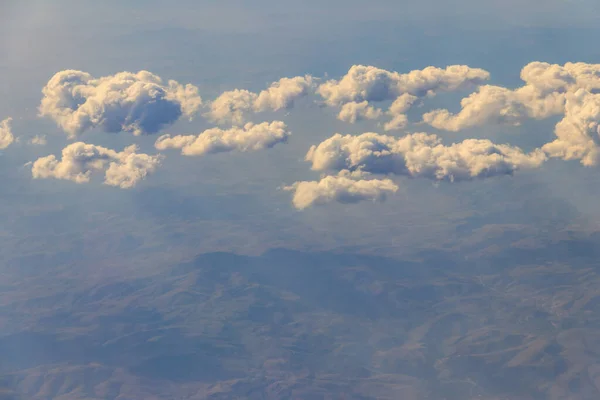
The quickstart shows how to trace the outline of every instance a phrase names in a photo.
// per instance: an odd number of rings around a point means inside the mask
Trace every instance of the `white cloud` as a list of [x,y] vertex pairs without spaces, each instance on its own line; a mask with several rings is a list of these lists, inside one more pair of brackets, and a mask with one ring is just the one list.
[[443,69],[431,66],[421,70],[415,70],[405,74],[383,70],[372,66],[354,65],[349,70],[347,74],[339,80],[329,80],[318,87],[317,92],[324,98],[326,103],[331,106],[339,106],[351,102],[375,102],[393,100],[406,93],[419,97],[434,94],[441,91],[455,91],[473,85],[480,84],[489,78],[489,73],[484,70],[461,65],[453,65]]
[[12,132],[12,118],[8,118],[0,121],[0,149],[4,149],[11,145],[15,140],[15,138]]
[[307,75],[303,77],[300,76],[292,78],[283,78],[278,81],[273,83],[269,88],[260,92],[257,97],[253,106],[255,111],[259,112],[268,110],[277,111],[283,109],[289,109],[294,106],[294,101],[299,98],[307,95],[314,86],[314,81],[311,76]]
[[345,176],[327,176],[318,181],[307,181],[297,182],[290,186],[284,187],[285,190],[294,192],[293,201],[294,206],[298,209],[304,209],[312,206],[325,204],[330,202],[349,203],[355,203],[366,200],[377,201],[384,201],[387,195],[397,191],[398,187],[394,182],[389,179],[354,180]]
[[547,152],[549,156],[560,158],[567,160],[579,159],[583,165],[590,166],[598,165],[600,158],[600,94],[594,94],[585,89],[581,89],[574,93],[568,93],[566,97],[565,116],[556,126],[555,131],[557,139],[543,146],[543,150]]
[[252,109],[254,103],[258,96],[258,95],[247,90],[242,90],[236,89],[232,91],[227,91],[222,94],[210,104],[210,111],[204,115],[214,122],[221,124],[229,123],[230,122],[237,125],[243,124],[244,120],[244,114]]
[[196,87],[190,84],[182,85],[172,80],[165,84],[160,77],[144,70],[137,73],[121,72],[111,76],[96,78],[85,72],[73,70],[65,70],[54,75],[43,89],[43,97],[39,110],[41,115],[52,119],[71,137],[76,137],[88,129],[99,128],[107,132],[130,132],[137,135],[158,133],[162,128],[173,123],[182,116],[192,118],[203,103]]
[[521,87],[513,90],[497,86],[483,86],[476,92],[461,101],[461,109],[459,113],[453,114],[443,109],[430,111],[423,116],[424,121],[436,128],[452,131],[457,131],[491,122],[517,125],[527,118],[543,119],[564,113],[567,93],[573,93],[581,88],[592,92],[600,90],[600,64],[568,63],[563,66],[559,65],[540,62],[532,62],[524,67],[521,72],[521,79],[526,83]]
[[581,62],[575,63],[567,63],[563,66],[556,64],[551,64],[543,62],[532,62],[524,67],[521,72],[521,78],[526,84],[534,87],[542,93],[574,91],[581,89],[585,89],[590,91],[594,91],[600,89],[600,64],[590,64]]
[[360,120],[367,119],[373,120],[379,118],[383,112],[380,110],[368,105],[370,104],[366,101],[364,101],[359,103],[355,102],[350,102],[343,105],[339,114],[338,115],[338,119],[345,122],[354,123]]
[[147,176],[155,171],[161,162],[163,156],[136,153],[137,149],[136,145],[128,146],[121,152],[95,145],[78,142],[66,146],[62,151],[62,156],[60,160],[53,155],[40,158],[32,164],[32,176],[36,179],[44,179],[51,178],[68,180],[78,183],[85,183],[89,182],[93,174],[104,173],[104,184],[125,189],[133,187]]
[[401,95],[393,102],[388,111],[387,114],[391,116],[392,120],[388,122],[384,125],[384,129],[387,131],[404,129],[408,123],[408,119],[406,113],[410,108],[418,99],[416,96],[406,93]]
[[457,131],[491,122],[517,125],[527,118],[542,119],[561,114],[564,110],[565,94],[556,92],[546,94],[537,90],[532,86],[526,86],[516,90],[512,90],[497,86],[486,85],[479,88],[479,90],[461,101],[461,111],[455,115],[444,109],[434,110],[423,115],[423,121],[436,128],[451,131]]
[[30,139],[28,143],[31,145],[37,145],[42,146],[47,144],[47,140],[45,135],[35,135],[34,137]]
[[182,154],[190,156],[202,155],[221,152],[238,151],[242,152],[260,150],[270,148],[277,144],[286,142],[290,134],[285,123],[279,121],[275,121],[270,123],[266,122],[259,124],[248,123],[243,127],[235,127],[225,130],[218,128],[209,129],[198,135],[179,135],[175,136],[167,135],[163,135],[156,140],[155,147],[159,150],[165,150],[170,148],[177,149],[181,149]]
[[303,77],[283,78],[276,82],[272,83],[268,89],[262,91],[258,94],[245,90],[236,89],[231,91],[227,91],[222,94],[210,104],[210,111],[205,114],[211,121],[221,124],[232,123],[236,125],[240,125],[244,123],[246,113],[253,112],[278,111],[284,109],[289,109],[293,107],[294,103],[297,99],[307,95],[314,86],[314,79],[308,75]]
[[306,161],[312,162],[312,170],[323,171],[359,170],[375,174],[392,174],[436,180],[459,181],[502,175],[510,175],[517,170],[525,168],[538,168],[547,158],[540,149],[527,154],[517,147],[500,144],[495,144],[488,140],[470,139],[447,146],[442,144],[438,136],[421,133],[416,133],[400,138],[374,133],[365,133],[358,136],[337,134],[310,149],[306,156]]

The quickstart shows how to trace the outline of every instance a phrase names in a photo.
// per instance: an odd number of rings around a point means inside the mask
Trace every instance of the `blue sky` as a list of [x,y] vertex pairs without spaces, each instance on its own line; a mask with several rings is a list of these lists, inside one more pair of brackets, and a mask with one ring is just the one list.
[[[583,167],[576,162],[550,162],[540,170],[506,179],[462,183],[456,186],[403,179],[399,193],[380,204],[329,205],[299,212],[291,206],[291,194],[277,189],[299,180],[317,179],[319,175],[303,159],[308,148],[337,132],[354,135],[379,129],[369,121],[352,125],[336,120],[334,110],[319,111],[307,100],[286,115],[276,113],[257,116],[254,121],[283,119],[293,132],[289,143],[261,152],[218,154],[205,157],[182,157],[175,151],[168,152],[162,167],[132,190],[116,190],[97,181],[80,185],[60,180],[33,180],[24,164],[49,154],[57,154],[71,142],[52,120],[37,115],[42,89],[52,75],[64,69],[78,69],[99,77],[126,71],[148,70],[167,80],[196,85],[206,103],[224,91],[239,88],[259,91],[280,78],[309,74],[339,79],[354,64],[370,65],[402,73],[428,66],[463,64],[490,71],[491,83],[512,88],[520,85],[519,72],[528,62],[539,61],[562,64],[571,61],[594,62],[600,54],[591,39],[599,32],[593,22],[599,7],[594,1],[505,2],[477,1],[371,2],[180,1],[78,2],[66,1],[4,1],[0,24],[2,43],[0,116],[13,118],[13,132],[25,141],[34,135],[47,135],[47,145],[34,147],[20,144],[7,148],[0,159],[7,205],[2,212],[12,214],[11,221],[25,230],[22,218],[32,208],[57,208],[79,216],[105,211],[145,226],[152,223],[160,234],[170,236],[169,228],[189,237],[218,235],[221,244],[251,252],[258,231],[264,248],[274,245],[283,226],[291,231],[293,247],[381,247],[391,251],[409,237],[397,227],[406,219],[416,218],[425,235],[432,224],[440,227],[440,237],[455,227],[445,216],[457,212],[480,191],[501,192],[530,180],[559,202],[596,219],[595,209],[588,199],[595,194],[596,169]],[[533,149],[550,140],[556,119],[545,121],[527,121],[517,128],[492,125],[459,132],[444,132],[446,143],[474,136]],[[135,142],[143,152],[153,153],[156,136],[135,137],[125,134],[106,134],[94,128],[79,138],[86,142],[118,150]],[[241,232],[236,240],[225,232],[188,225],[190,232],[174,220],[174,214],[181,220],[219,216]],[[29,229],[39,235],[45,224],[57,224],[53,229],[82,231],[77,218],[67,223],[38,211]],[[214,125],[200,117],[189,122],[183,118],[163,131],[172,134],[196,134]],[[442,94],[428,105],[457,111],[459,100],[469,92]],[[97,225],[110,236],[112,227],[98,219]],[[329,239],[316,240],[311,233],[317,230]],[[483,212],[502,205],[482,204]],[[539,196],[520,191],[519,196]],[[347,228],[361,226],[360,233]],[[425,242],[412,234],[414,242]]]

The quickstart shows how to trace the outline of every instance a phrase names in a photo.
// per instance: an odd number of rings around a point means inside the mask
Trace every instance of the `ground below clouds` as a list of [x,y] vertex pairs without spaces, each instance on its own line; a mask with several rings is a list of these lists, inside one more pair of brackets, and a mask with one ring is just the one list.
[[258,257],[240,256],[228,253],[206,253],[187,263],[168,265],[156,275],[127,280],[105,279],[86,286],[84,277],[68,279],[68,269],[53,279],[27,270],[20,280],[4,285],[0,298],[2,336],[0,340],[1,399],[244,399],[502,399],[595,399],[600,395],[600,367],[598,348],[600,341],[600,279],[596,265],[596,235],[558,239],[550,243],[524,244],[519,236],[504,250],[475,248],[470,258],[459,252],[429,252],[410,262],[370,256],[272,250]]

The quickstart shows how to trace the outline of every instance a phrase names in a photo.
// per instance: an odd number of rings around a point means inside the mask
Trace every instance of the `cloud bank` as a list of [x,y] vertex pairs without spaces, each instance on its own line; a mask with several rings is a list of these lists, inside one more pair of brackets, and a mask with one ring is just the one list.
[[96,78],[85,72],[74,70],[65,70],[54,75],[43,89],[43,97],[39,110],[40,116],[49,117],[72,138],[77,136],[90,129],[98,128],[106,132],[129,132],[135,135],[153,134],[172,124],[182,116],[192,118],[202,104],[202,100],[198,92],[198,88],[190,84],[184,85],[172,80],[165,83],[157,76],[144,70],[137,73],[121,72],[111,76]]
[[237,151],[241,152],[254,151],[270,148],[280,143],[285,143],[290,135],[286,125],[280,121],[275,121],[270,123],[266,122],[259,124],[248,123],[242,127],[235,127],[225,130],[218,128],[209,129],[198,135],[176,135],[178,136],[164,135],[159,137],[155,143],[155,147],[159,150],[174,149],[181,149],[181,154],[189,156],[197,156],[215,153]]
[[[444,68],[432,67],[401,73],[363,65],[353,65],[342,78],[322,81],[309,75],[280,79],[258,93],[242,89],[227,91],[208,104],[205,117],[219,124],[232,124],[230,128],[213,128],[196,135],[162,135],[154,142],[157,150],[178,149],[185,156],[198,156],[222,152],[243,152],[267,149],[287,141],[291,133],[284,122],[244,123],[248,114],[292,109],[298,99],[316,92],[326,105],[339,108],[338,119],[348,123],[389,117],[383,125],[385,131],[401,131],[410,125],[407,113],[413,106],[438,93],[475,88],[474,92],[462,99],[457,114],[441,108],[425,113],[422,118],[424,123],[441,130],[458,131],[491,123],[518,125],[526,119],[542,119],[562,115],[555,128],[556,139],[528,153],[518,147],[474,138],[447,145],[435,134],[413,133],[398,137],[370,132],[355,136],[337,134],[310,148],[305,158],[315,170],[325,173],[319,181],[300,181],[284,188],[294,193],[294,205],[301,209],[329,202],[353,203],[366,200],[381,201],[399,188],[390,178],[405,177],[454,182],[510,175],[519,170],[538,168],[549,158],[580,161],[586,167],[600,164],[600,64],[575,63],[555,64],[531,62],[521,70],[522,86],[513,89],[486,83],[491,75],[485,70],[462,65],[452,65]],[[40,115],[50,117],[72,138],[95,127],[108,132],[130,132],[136,135],[157,133],[182,117],[192,118],[204,105],[196,87],[172,81],[164,82],[157,76],[144,70],[137,73],[123,72],[98,79],[83,71],[67,70],[56,74],[43,89]],[[138,154],[134,145],[120,152],[79,142],[66,147],[60,160],[53,156],[40,158],[33,164],[32,173],[35,178],[54,178],[86,183],[94,173],[104,173],[106,184],[125,188],[133,186],[157,168],[162,156]],[[0,148],[5,148],[16,140],[10,130],[10,118],[0,122]],[[29,144],[45,144],[45,138],[36,135]],[[373,103],[391,102],[388,108]]]
[[96,145],[77,142],[66,146],[62,151],[62,156],[59,160],[53,155],[40,158],[32,164],[32,176],[36,179],[46,179],[50,178],[68,180],[78,183],[85,183],[89,182],[93,174],[104,174],[104,184],[119,187],[123,189],[131,188],[156,170],[160,164],[162,159],[161,155],[150,155],[136,152],[138,148],[134,145],[126,147],[121,153]]
[[0,150],[5,149],[12,144],[16,140],[12,132],[12,118],[6,118],[0,122]]

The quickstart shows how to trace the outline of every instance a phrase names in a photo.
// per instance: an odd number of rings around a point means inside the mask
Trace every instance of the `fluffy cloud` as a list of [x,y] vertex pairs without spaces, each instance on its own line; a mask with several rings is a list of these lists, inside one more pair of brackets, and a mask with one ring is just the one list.
[[275,121],[270,123],[266,122],[259,124],[248,123],[243,127],[235,127],[225,130],[218,128],[209,129],[198,135],[176,135],[178,136],[164,135],[159,137],[154,146],[159,150],[165,150],[170,148],[177,149],[181,149],[182,154],[190,156],[195,156],[221,152],[238,151],[242,152],[259,150],[273,147],[277,144],[286,142],[290,134],[285,124],[280,121]]
[[555,64],[551,64],[543,62],[532,62],[524,67],[521,72],[521,78],[527,85],[532,86],[542,93],[561,92],[574,91],[578,89],[585,89],[589,91],[594,91],[600,89],[600,64],[576,63],[567,63],[563,66]]
[[584,166],[593,166],[598,165],[600,158],[600,94],[595,94],[585,89],[581,89],[574,93],[570,93],[566,94],[565,117],[556,125],[555,132],[557,139],[543,146],[543,150],[550,156],[560,158],[567,160],[579,159]]
[[246,113],[251,112],[278,111],[282,109],[289,109],[293,107],[294,103],[297,99],[307,95],[314,85],[314,81],[312,77],[307,75],[303,77],[283,78],[276,82],[272,83],[268,89],[264,90],[257,94],[246,90],[237,89],[224,92],[210,104],[210,110],[206,115],[211,121],[221,124],[232,123],[238,125],[243,124]]
[[244,114],[252,109],[254,103],[258,97],[258,95],[247,90],[242,90],[236,89],[232,91],[227,91],[223,93],[211,103],[209,112],[205,114],[212,121],[220,124],[231,123],[238,125],[242,124],[244,120]]
[[44,179],[51,178],[68,180],[78,183],[86,183],[90,181],[92,174],[103,173],[105,178],[104,183],[108,185],[125,189],[133,187],[147,176],[155,171],[163,158],[159,155],[150,155],[136,152],[138,148],[134,145],[126,147],[121,153],[103,147],[81,142],[76,142],[62,149],[62,156],[60,160],[53,155],[40,158],[32,164],[32,176],[36,179]]
[[35,135],[34,137],[30,139],[28,143],[31,145],[37,145],[42,146],[47,144],[47,140],[45,135]]
[[253,105],[254,110],[258,112],[271,110],[276,111],[293,107],[295,100],[299,98],[307,95],[314,84],[311,76],[307,75],[303,77],[283,78],[273,84],[266,90],[260,92],[257,97]]
[[53,119],[69,136],[74,137],[89,129],[99,128],[107,132],[130,132],[136,135],[157,133],[164,127],[173,123],[182,116],[190,118],[197,112],[203,102],[196,87],[190,84],[182,85],[172,80],[165,84],[160,77],[144,70],[137,73],[123,72],[110,76],[95,78],[88,73],[74,70],[65,70],[54,75],[43,89],[43,97],[39,110],[41,115]]
[[483,86],[476,92],[461,101],[461,111],[455,115],[446,110],[434,110],[424,115],[423,120],[435,128],[453,131],[457,131],[491,122],[517,125],[526,118],[544,119],[554,115],[564,114],[567,94],[583,89],[593,92],[600,89],[600,64],[568,63],[563,66],[559,65],[540,62],[532,62],[524,67],[521,72],[521,79],[525,82],[524,86],[513,90],[497,86]]
[[373,102],[393,100],[405,93],[420,97],[443,91],[454,91],[475,84],[480,84],[489,78],[489,73],[484,70],[461,65],[453,65],[443,69],[431,66],[421,70],[415,70],[405,74],[383,70],[372,66],[354,65],[342,79],[327,81],[318,87],[317,92],[324,98],[326,103],[331,106],[339,106],[351,102]]
[[330,202],[349,203],[355,203],[366,200],[377,201],[384,201],[389,193],[395,193],[398,189],[397,185],[389,179],[354,180],[345,176],[327,176],[318,181],[307,181],[297,182],[290,186],[285,187],[284,190],[290,191],[294,192],[293,201],[294,206],[299,209],[304,209],[312,206],[325,204]]
[[4,149],[11,145],[15,140],[15,138],[12,132],[12,118],[7,118],[0,122],[0,149]]
[[564,109],[565,97],[564,93],[555,92],[547,94],[536,90],[534,86],[526,86],[516,90],[512,90],[497,86],[486,85],[479,88],[479,90],[461,101],[461,109],[459,113],[453,114],[443,109],[434,110],[423,115],[423,121],[436,128],[451,131],[457,131],[491,122],[518,125],[526,118],[542,119],[562,113]]
[[370,107],[368,101],[364,101],[359,103],[355,102],[346,103],[342,107],[338,117],[339,120],[351,123],[355,123],[357,121],[365,119],[376,119],[380,117],[382,113],[382,111],[371,106]]
[[310,149],[306,156],[306,160],[312,163],[312,170],[323,171],[359,170],[376,174],[392,174],[425,178],[434,180],[459,181],[502,175],[510,175],[518,169],[538,167],[546,160],[546,156],[540,149],[527,154],[520,149],[509,145],[495,144],[488,140],[470,139],[447,146],[442,144],[438,136],[421,133],[416,133],[400,138],[374,133],[367,133],[357,136],[337,134]]
[[387,114],[391,116],[392,120],[388,122],[384,125],[384,129],[387,131],[403,129],[408,123],[408,119],[406,113],[410,108],[418,99],[416,96],[406,93],[401,95],[393,102],[388,111]]

